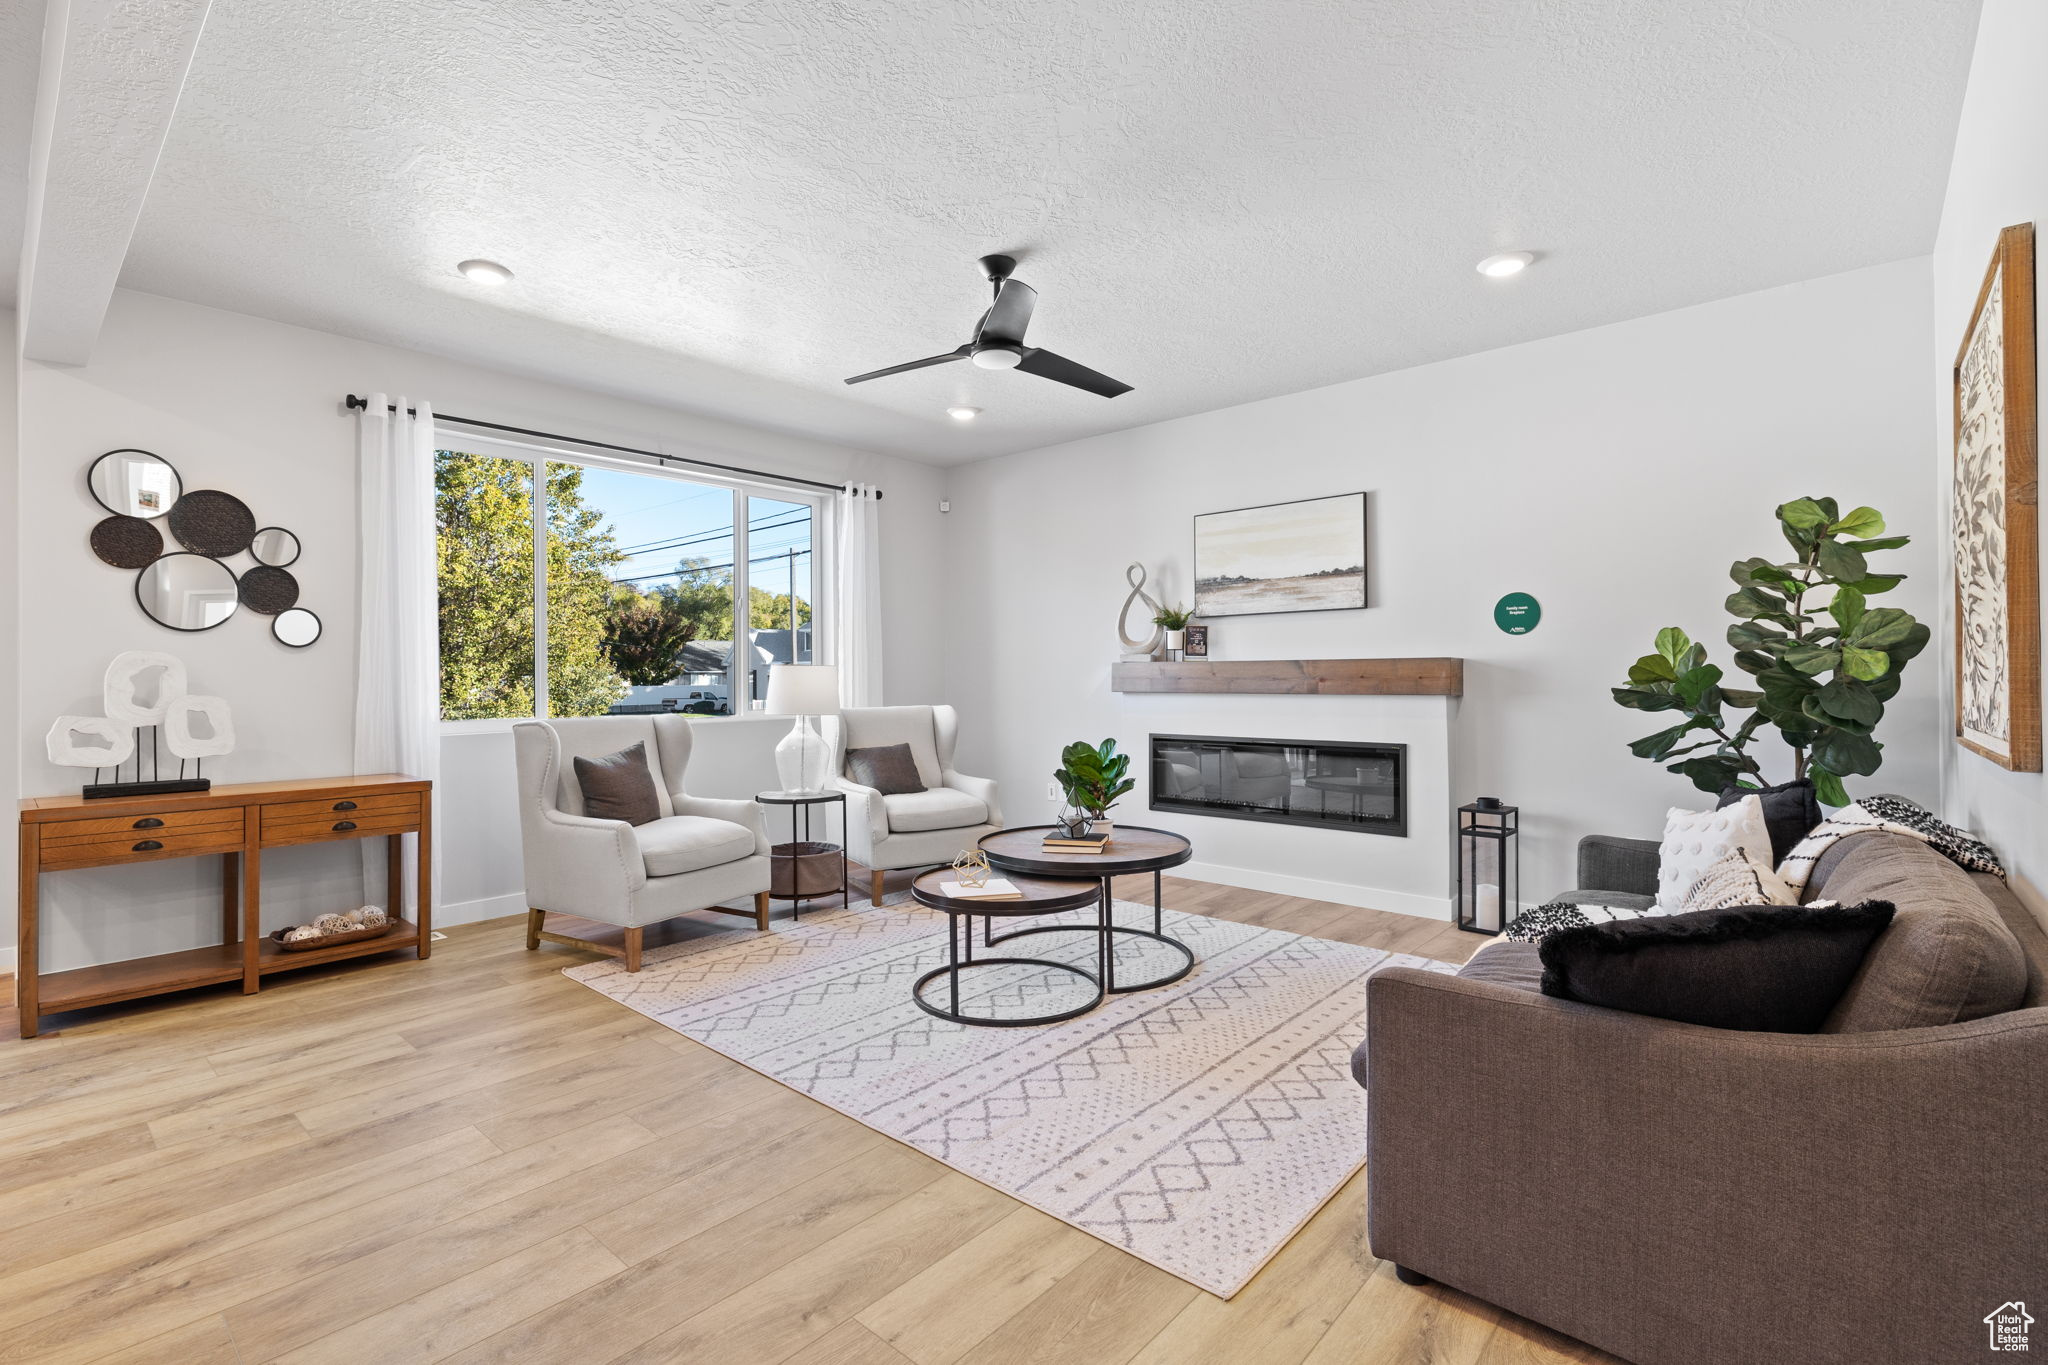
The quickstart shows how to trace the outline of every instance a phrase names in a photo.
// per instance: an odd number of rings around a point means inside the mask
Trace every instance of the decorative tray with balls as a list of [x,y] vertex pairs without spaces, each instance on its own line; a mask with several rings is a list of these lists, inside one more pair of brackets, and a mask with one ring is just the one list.
[[365,906],[356,910],[322,915],[310,925],[289,926],[273,931],[270,937],[284,952],[310,951],[373,938],[389,933],[398,923],[380,907]]

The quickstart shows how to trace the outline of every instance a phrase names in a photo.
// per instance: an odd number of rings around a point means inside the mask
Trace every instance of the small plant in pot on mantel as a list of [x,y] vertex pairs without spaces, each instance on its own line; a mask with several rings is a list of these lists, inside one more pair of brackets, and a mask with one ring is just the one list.
[[1092,832],[1107,833],[1112,829],[1107,813],[1118,799],[1135,789],[1135,782],[1128,777],[1130,755],[1119,753],[1114,738],[1106,738],[1097,746],[1079,740],[1066,746],[1061,753],[1061,764],[1053,777],[1063,793],[1067,807],[1088,817]]
[[[1726,599],[1725,607],[1738,620],[1725,633],[1738,668],[1755,678],[1756,689],[1723,687],[1723,670],[1707,661],[1707,650],[1675,626],[1658,632],[1655,653],[1641,657],[1629,670],[1627,686],[1611,689],[1618,704],[1643,711],[1676,711],[1683,721],[1629,745],[1635,755],[1661,763],[1713,793],[1763,789],[1762,767],[1746,749],[1763,726],[1774,727],[1792,751],[1794,785],[1811,784],[1820,802],[1838,807],[1850,804],[1843,778],[1875,773],[1884,746],[1873,736],[1909,662],[1929,643],[1930,629],[1901,608],[1869,606],[1869,598],[1894,589],[1904,576],[1871,571],[1867,556],[1907,545],[1906,536],[1885,536],[1883,516],[1867,506],[1843,514],[1833,498],[1800,498],[1775,509],[1793,557],[1779,563],[1759,556],[1735,562],[1729,573],[1738,590]],[[1738,722],[1728,711],[1752,712]]]
[[1183,657],[1186,628],[1193,615],[1191,611],[1178,607],[1162,607],[1153,617],[1153,623],[1165,630],[1164,648],[1167,660],[1178,661]]

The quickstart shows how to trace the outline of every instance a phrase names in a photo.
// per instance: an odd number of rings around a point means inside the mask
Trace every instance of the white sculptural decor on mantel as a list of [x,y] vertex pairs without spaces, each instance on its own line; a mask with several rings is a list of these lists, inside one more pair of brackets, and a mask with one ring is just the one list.
[[[1161,604],[1143,590],[1147,574],[1141,564],[1133,563],[1126,568],[1126,581],[1131,589],[1118,616],[1118,635],[1124,650],[1122,657],[1125,662],[1151,661],[1161,647],[1165,632],[1151,619],[1161,611]],[[1135,638],[1130,634],[1128,618],[1133,605],[1143,603],[1145,621],[1152,626],[1149,635]]]
[[[230,709],[223,698],[188,694],[186,666],[176,656],[154,651],[127,651],[115,657],[106,670],[101,697],[106,716],[58,716],[46,738],[46,749],[51,762],[66,766],[113,771],[113,781],[88,784],[82,791],[86,798],[209,791],[211,783],[203,774],[203,759],[232,753],[236,743]],[[180,760],[178,777],[164,778],[159,767],[158,727],[168,748]],[[132,776],[124,778],[120,769],[133,758]],[[149,731],[146,766],[142,735]],[[186,763],[195,764],[193,777],[185,776]]]

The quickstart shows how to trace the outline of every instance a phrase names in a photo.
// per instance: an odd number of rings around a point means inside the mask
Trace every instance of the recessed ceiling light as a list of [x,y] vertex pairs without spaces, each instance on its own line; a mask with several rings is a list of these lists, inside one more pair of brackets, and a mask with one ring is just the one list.
[[483,259],[470,259],[458,263],[457,270],[471,281],[490,286],[502,285],[513,278],[512,271],[497,262]]
[[969,406],[950,406],[945,411],[956,421],[965,422],[972,421],[982,410],[978,408]]
[[1491,278],[1505,278],[1519,273],[1535,260],[1534,252],[1516,251],[1494,254],[1483,259],[1476,265],[1479,272]]

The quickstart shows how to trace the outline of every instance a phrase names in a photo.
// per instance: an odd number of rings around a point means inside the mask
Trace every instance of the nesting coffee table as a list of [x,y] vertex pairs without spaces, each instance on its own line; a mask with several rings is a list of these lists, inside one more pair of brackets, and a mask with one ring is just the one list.
[[[990,1027],[1023,1027],[1056,1023],[1088,1013],[1105,1001],[1102,971],[1109,958],[1109,935],[1101,932],[1101,925],[1086,923],[1059,927],[1059,932],[1098,934],[1097,971],[1050,959],[1015,956],[974,956],[973,919],[983,918],[983,948],[1001,940],[988,936],[992,919],[1036,916],[1102,905],[1099,889],[1095,881],[1014,875],[1007,877],[1022,895],[1018,900],[955,899],[942,894],[942,884],[960,875],[949,867],[920,874],[912,884],[913,900],[947,915],[948,963],[920,976],[912,986],[913,999],[925,1012],[953,1022]],[[1089,984],[1093,996],[1080,1005],[1049,1014],[1024,1017],[997,1017],[964,1013],[960,1006],[961,974],[974,968],[992,966],[1031,966],[1068,973]],[[947,982],[948,1004],[941,1008],[925,998],[926,985],[941,978]]]
[[[1055,925],[1019,928],[985,940],[988,946],[1040,934],[1100,931],[1103,941],[1101,957],[1102,987],[1106,995],[1154,989],[1182,979],[1194,968],[1193,949],[1164,932],[1161,887],[1162,870],[1188,862],[1192,856],[1191,843],[1184,837],[1163,829],[1115,824],[1104,852],[1067,854],[1044,850],[1042,843],[1051,825],[1028,826],[1000,831],[982,838],[979,845],[993,867],[1015,881],[1022,876],[1061,879],[1087,878],[1099,888],[1099,926]],[[1146,938],[1176,951],[1183,960],[1176,970],[1137,982],[1118,982],[1112,940],[1118,934]],[[1114,923],[1113,879],[1118,876],[1148,872],[1153,874],[1154,924],[1149,928]]]

